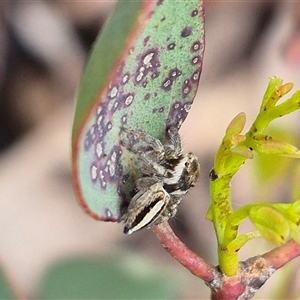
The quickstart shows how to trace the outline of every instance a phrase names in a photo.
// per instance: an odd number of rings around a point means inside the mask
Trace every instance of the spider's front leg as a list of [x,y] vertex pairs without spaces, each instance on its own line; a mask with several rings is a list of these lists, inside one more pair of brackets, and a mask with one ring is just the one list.
[[[163,186],[163,182],[159,181],[146,188],[139,191],[132,199],[127,209],[126,213],[121,217],[124,222],[124,228],[123,232],[126,234],[130,234],[138,230],[145,228],[150,228],[154,226],[167,220],[169,218],[162,218],[161,214],[166,208],[168,204],[170,199],[170,195],[164,190]],[[143,185],[142,181],[143,178],[140,179],[140,184]],[[146,185],[148,183],[143,183]]]
[[164,157],[165,153],[165,149],[160,140],[153,137],[141,131],[133,130],[123,127],[122,126],[121,131],[127,134],[128,138],[126,139],[122,139],[121,142],[122,145],[132,152],[136,154],[140,154],[142,152],[144,153],[145,151],[141,150],[137,145],[132,145],[131,146],[130,141],[135,140],[138,144],[138,142],[142,142],[148,147],[152,148],[152,150],[147,152],[149,152],[149,156],[153,156],[156,160],[157,161],[161,161]]
[[159,182],[161,182],[158,178],[154,177],[150,177],[146,176],[148,177],[142,177],[136,180],[136,187],[138,191],[144,191],[148,189],[155,184]]
[[155,161],[145,153],[142,152],[142,153],[137,154],[139,155],[142,162],[141,169],[142,173],[145,175],[153,176],[154,175],[161,176],[165,177],[168,176],[168,170],[162,165],[161,165]]
[[166,217],[168,217],[168,219],[172,218],[176,215],[178,207],[182,200],[182,196],[172,195],[170,197],[170,200],[166,208],[164,214],[165,212]]
[[167,131],[168,136],[169,144],[165,146],[166,154],[167,157],[172,158],[177,158],[181,155],[182,151],[182,144],[180,135],[176,127],[169,127]]
[[[140,168],[141,172],[145,175],[151,176],[154,174],[161,176],[167,176],[168,173],[165,167],[161,165],[161,162],[164,161],[165,155],[165,149],[161,142],[153,137],[140,131],[131,130],[123,127],[122,131],[128,134],[127,138],[121,140],[121,144],[127,149],[138,156],[141,162]],[[140,146],[150,147],[153,150],[146,151]],[[138,145],[140,141],[144,143],[144,145]],[[133,142],[136,141],[136,144]]]

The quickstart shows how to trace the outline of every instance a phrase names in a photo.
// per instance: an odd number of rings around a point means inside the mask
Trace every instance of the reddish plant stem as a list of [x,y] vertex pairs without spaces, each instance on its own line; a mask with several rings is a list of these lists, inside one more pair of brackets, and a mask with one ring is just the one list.
[[268,252],[261,256],[266,260],[266,261],[269,266],[278,269],[285,265],[288,262],[300,255],[300,245],[293,240],[290,240],[289,242]]
[[193,274],[208,283],[221,276],[215,267],[211,265],[192,251],[183,243],[180,240],[175,234],[167,222],[154,227],[152,230],[156,235],[167,252],[181,264],[186,268]]
[[175,234],[167,222],[157,226],[152,229],[167,252],[193,274],[206,282],[212,291],[212,299],[217,300],[230,300],[242,298],[243,299],[251,299],[253,296],[275,271],[283,266],[288,262],[300,255],[300,245],[293,240],[262,255],[251,258],[241,264],[240,272],[235,276],[229,278],[220,273],[215,267],[211,265],[188,248]]
[[235,277],[228,278],[224,278],[223,280],[222,286],[220,289],[214,290],[212,288],[212,292],[211,299],[216,300],[236,300],[242,295],[245,290],[245,287],[238,276],[233,276]]

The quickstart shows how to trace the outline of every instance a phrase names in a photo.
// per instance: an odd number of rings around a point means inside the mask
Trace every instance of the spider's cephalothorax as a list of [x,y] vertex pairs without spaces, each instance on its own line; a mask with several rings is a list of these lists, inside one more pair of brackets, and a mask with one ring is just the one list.
[[124,224],[124,234],[130,234],[142,228],[150,228],[168,220],[176,214],[178,205],[180,204],[183,195],[186,194],[190,187],[194,186],[199,176],[200,170],[200,166],[197,157],[192,153],[182,154],[181,138],[176,128],[172,127],[168,129],[168,138],[165,146],[157,139],[140,131],[136,131],[123,128],[124,132],[135,140],[142,143],[151,149],[145,152],[135,145],[130,145],[127,140],[123,139],[122,143],[126,148],[138,156],[139,168],[143,176],[136,181],[137,192],[132,199],[125,213],[122,217]]

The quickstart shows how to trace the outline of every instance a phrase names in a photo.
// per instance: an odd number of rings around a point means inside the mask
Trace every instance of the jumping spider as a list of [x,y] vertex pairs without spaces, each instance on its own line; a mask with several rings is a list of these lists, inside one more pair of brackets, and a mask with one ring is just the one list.
[[167,132],[168,134],[166,146],[162,144],[161,141],[141,131],[137,131],[123,128],[124,132],[135,139],[136,141],[144,143],[150,150],[142,150],[135,145],[130,145],[127,139],[122,141],[123,146],[138,156],[140,165],[138,166],[143,176],[136,181],[136,188],[137,192],[132,199],[126,211],[121,219],[124,223],[124,233],[129,234],[144,228],[150,228],[166,221],[176,215],[178,205],[182,202],[182,196],[188,192],[189,188],[194,186],[200,174],[200,165],[196,156],[192,153],[182,154],[182,148],[180,135],[175,127],[170,127]]

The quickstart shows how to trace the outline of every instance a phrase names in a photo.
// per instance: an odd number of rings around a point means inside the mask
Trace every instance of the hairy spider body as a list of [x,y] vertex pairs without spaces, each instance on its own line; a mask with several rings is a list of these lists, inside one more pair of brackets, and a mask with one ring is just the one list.
[[142,132],[123,128],[123,131],[139,142],[143,142],[145,145],[150,147],[150,151],[143,151],[135,145],[130,145],[125,139],[121,142],[128,150],[136,154],[139,158],[140,165],[139,167],[143,176],[136,181],[137,192],[130,202],[126,212],[122,217],[124,224],[124,234],[130,234],[143,228],[150,228],[163,222],[175,216],[178,206],[182,200],[182,196],[186,194],[190,188],[194,186],[200,174],[200,166],[197,157],[192,153],[182,154],[181,138],[176,128],[172,127],[168,129],[168,137],[166,145],[163,145],[160,140],[153,137]]

